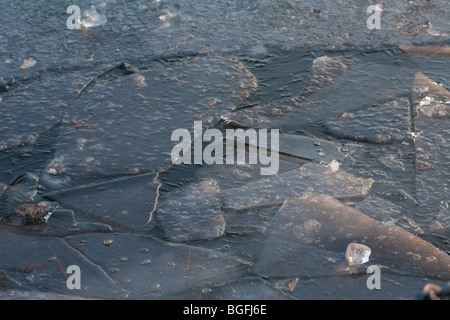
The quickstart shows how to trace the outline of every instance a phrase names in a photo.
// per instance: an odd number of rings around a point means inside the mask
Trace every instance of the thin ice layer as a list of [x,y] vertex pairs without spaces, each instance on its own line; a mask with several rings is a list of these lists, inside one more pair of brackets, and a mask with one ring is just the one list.
[[445,218],[448,214],[448,193],[450,177],[448,167],[450,160],[448,151],[449,149],[450,133],[448,129],[450,116],[450,92],[419,72],[415,75],[413,85],[411,92],[411,96],[415,113],[414,125],[415,135],[414,141],[416,152],[416,178],[417,194],[419,202],[425,209],[427,213],[432,213],[440,222],[445,224]]
[[344,254],[349,243],[356,242],[370,247],[372,251],[370,263],[384,266],[396,272],[405,272],[448,280],[450,279],[450,257],[427,242],[399,227],[386,225],[363,214],[356,210],[327,195],[306,193],[303,196],[287,199],[275,217],[269,231],[269,235],[261,252],[260,257],[255,267],[256,273],[266,276],[290,276],[302,274],[309,276],[334,274],[339,270],[338,266],[345,261]]
[[216,238],[222,235],[225,229],[225,221],[221,211],[220,192],[216,182],[212,178],[201,182],[189,185],[181,189],[166,195],[166,199],[162,199],[158,202],[157,213],[157,218],[161,223],[167,237],[171,241],[176,242]]
[[342,139],[348,139],[365,142],[376,143],[385,143],[400,142],[411,139],[409,128],[410,128],[409,103],[407,98],[394,100],[379,106],[374,106],[352,113],[343,113],[335,119],[327,120],[324,124],[326,130],[335,136]]
[[172,164],[171,151],[179,141],[171,141],[173,130],[184,129],[189,131],[192,139],[194,121],[202,121],[204,128],[213,125],[223,111],[232,108],[241,102],[256,88],[256,81],[250,72],[234,57],[213,56],[211,57],[196,57],[156,66],[148,70],[122,72],[118,69],[99,79],[75,102],[65,116],[57,149],[54,163],[50,163],[46,170],[48,174],[57,176],[66,175],[73,177],[92,175],[110,176],[124,174],[160,171],[166,169]]
[[142,175],[117,179],[105,182],[97,183],[45,194],[46,197],[56,200],[63,206],[72,209],[77,213],[99,220],[112,226],[132,230],[139,228],[151,220],[158,196],[159,183],[155,179],[157,175],[152,173]]
[[[148,236],[125,234],[116,234],[108,235],[90,234],[92,235],[75,236],[68,239],[69,243],[76,248],[81,240],[85,241],[79,249],[82,254],[97,264],[112,278],[124,288],[138,294],[151,293],[156,297],[162,294],[198,285],[206,286],[212,283],[218,284],[239,277],[249,265],[245,262],[214,251],[191,246],[170,244]],[[104,245],[105,239],[109,245]]]
[[343,59],[325,56],[314,59],[311,69],[310,75],[307,84],[300,97],[296,98],[290,98],[277,102],[234,110],[221,115],[224,127],[234,127],[249,128],[253,127],[262,128],[267,128],[273,126],[273,120],[287,115],[301,106],[301,100],[310,95],[317,92],[328,84],[332,82],[334,78],[346,71],[347,67]]
[[[77,249],[82,243],[80,239],[74,247],[69,246],[64,240],[57,238],[40,237],[38,242],[34,235],[13,233],[9,232],[4,225],[0,224],[1,244],[0,248],[1,264],[1,269],[8,277],[21,285],[21,289],[34,291],[44,288],[50,292],[60,292],[94,298],[125,298],[127,293],[110,277],[98,266],[81,254]],[[69,290],[66,283],[70,274],[66,269],[72,265],[78,266],[80,270],[80,289],[74,290]]]
[[332,161],[338,166],[332,165],[327,167],[314,163],[308,163],[300,167],[293,170],[236,188],[228,189],[222,192],[225,207],[237,210],[241,210],[255,207],[276,205],[282,203],[285,199],[307,192],[326,193],[338,199],[346,199],[364,196],[369,190],[373,182],[372,178],[357,177],[342,170],[339,170],[339,166],[336,161]]
[[52,127],[59,121],[62,114],[84,86],[95,74],[100,72],[98,67],[94,69],[65,73],[60,76],[43,76],[43,78],[25,85],[2,96],[0,111],[0,151],[6,149],[22,145],[26,145],[33,144],[39,134]]

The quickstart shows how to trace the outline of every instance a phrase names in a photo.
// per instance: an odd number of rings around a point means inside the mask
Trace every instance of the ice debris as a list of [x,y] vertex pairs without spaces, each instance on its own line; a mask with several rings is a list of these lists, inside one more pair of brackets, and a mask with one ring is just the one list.
[[347,247],[345,254],[347,261],[350,266],[360,265],[365,263],[369,261],[369,257],[372,251],[371,250],[368,246],[362,244],[356,243],[350,243]]

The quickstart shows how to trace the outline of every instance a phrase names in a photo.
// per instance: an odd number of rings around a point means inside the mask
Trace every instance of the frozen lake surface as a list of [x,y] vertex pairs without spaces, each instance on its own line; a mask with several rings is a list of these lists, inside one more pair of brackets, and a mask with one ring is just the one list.
[[[81,30],[68,28],[67,4],[39,0],[31,3],[7,3],[0,12],[0,299],[394,299],[415,298],[429,282],[443,287],[450,280],[449,149],[450,100],[449,7],[447,1],[392,1],[382,7],[380,29],[368,29],[367,5],[357,1],[200,1],[178,0],[144,1],[79,1]],[[254,142],[248,140],[244,163],[221,163],[176,164],[171,152],[179,140],[170,139],[174,131],[182,128],[194,134],[194,121],[202,121],[202,129],[224,137],[227,129],[279,130],[279,166],[275,175],[260,175],[266,164],[249,162]],[[347,246],[353,242],[371,250],[351,261],[365,261],[364,265],[349,265]],[[376,265],[381,273],[381,290],[367,288],[367,267]],[[81,270],[81,289],[68,289],[69,265]],[[209,150],[211,141],[192,140],[185,150]],[[218,137],[215,145],[223,146]]]

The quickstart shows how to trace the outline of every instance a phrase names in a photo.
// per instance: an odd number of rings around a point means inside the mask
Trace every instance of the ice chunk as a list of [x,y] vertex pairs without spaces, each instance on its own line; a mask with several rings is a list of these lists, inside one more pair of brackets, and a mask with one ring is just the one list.
[[307,192],[326,193],[338,199],[346,199],[355,198],[363,196],[368,192],[372,185],[373,179],[369,178],[357,177],[342,170],[336,170],[335,166],[325,168],[324,166],[314,163],[308,163],[303,166],[290,171],[239,187],[225,190],[222,193],[225,207],[237,210],[248,209],[254,207],[259,207],[277,205],[281,204],[285,199]]
[[409,103],[407,98],[402,98],[384,104],[380,106],[376,106],[361,110],[354,113],[344,113],[335,119],[325,121],[324,125],[328,132],[340,138],[373,143],[386,143],[399,142],[411,140],[410,129]]
[[99,26],[103,26],[107,21],[107,19],[103,12],[102,12],[92,5],[89,10],[85,11],[84,14],[85,18],[84,19],[80,21],[80,25],[86,28],[96,27]]
[[[282,276],[286,277],[300,275],[312,276],[317,275],[331,275],[341,271],[338,266],[345,264],[343,255],[349,243],[356,243],[368,246],[372,250],[371,263],[387,266],[393,272],[410,272],[421,275],[438,277],[444,281],[450,279],[450,257],[421,238],[399,227],[386,225],[363,214],[357,210],[327,195],[306,193],[302,196],[287,199],[277,213],[269,229],[269,234],[254,270],[260,275],[269,276]],[[360,257],[360,261],[365,260],[364,253]]]
[[422,115],[426,117],[439,118],[443,118],[450,119],[450,104],[446,103],[450,100],[450,92],[420,72],[415,74],[411,93],[412,102],[416,112],[419,116]]
[[347,261],[350,266],[360,265],[365,263],[369,261],[369,258],[372,251],[371,250],[368,246],[357,243],[350,243],[347,247],[345,254]]
[[215,180],[209,179],[199,183],[191,184],[179,190],[167,195],[166,199],[161,199],[158,204],[157,211],[157,219],[160,221],[169,240],[175,242],[216,238],[223,234],[225,227],[225,221],[221,211],[221,204],[219,196],[219,189]]
[[25,59],[22,64],[21,67],[22,70],[25,70],[30,68],[36,65],[37,61],[32,58],[28,58],[30,59]]

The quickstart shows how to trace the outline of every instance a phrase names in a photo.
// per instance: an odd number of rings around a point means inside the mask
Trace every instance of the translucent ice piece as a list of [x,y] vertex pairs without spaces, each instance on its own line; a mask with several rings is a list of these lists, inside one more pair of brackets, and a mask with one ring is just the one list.
[[36,65],[37,62],[32,58],[29,58],[24,60],[22,66],[21,64],[21,69],[28,69]]
[[307,192],[325,193],[339,199],[346,199],[364,196],[368,192],[372,185],[373,179],[369,178],[357,177],[342,170],[335,170],[335,167],[327,167],[314,163],[308,163],[303,166],[287,172],[241,186],[241,187],[224,190],[222,193],[224,201],[224,206],[230,208],[237,210],[281,204],[285,199]]
[[162,199],[158,202],[157,213],[157,219],[160,221],[169,240],[174,242],[216,238],[223,234],[225,227],[225,221],[221,211],[221,205],[219,195],[219,189],[215,180],[210,179],[190,185],[167,195],[166,199]]
[[407,271],[416,274],[438,277],[444,281],[450,279],[450,257],[423,239],[396,226],[389,226],[371,218],[327,195],[306,193],[302,196],[287,199],[277,213],[269,229],[269,235],[260,254],[260,258],[255,266],[255,270],[258,274],[266,276],[330,275],[339,272],[339,265],[346,264],[343,255],[349,243],[362,243],[372,249],[371,263],[384,265],[394,271],[403,272]]
[[354,243],[350,243],[347,247],[345,254],[347,261],[350,266],[360,265],[365,263],[369,261],[369,258],[372,251],[371,250],[368,246],[362,244]]
[[103,12],[99,11],[96,7],[92,5],[90,9],[86,11],[85,11],[84,15],[86,18],[80,21],[81,26],[88,28],[95,27],[103,25],[107,22],[107,19]]

